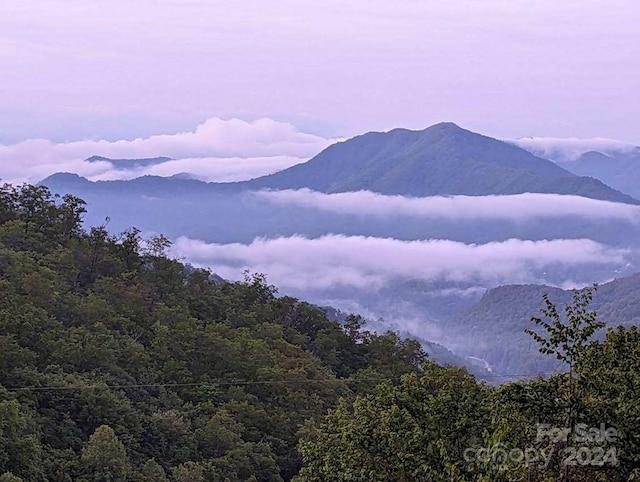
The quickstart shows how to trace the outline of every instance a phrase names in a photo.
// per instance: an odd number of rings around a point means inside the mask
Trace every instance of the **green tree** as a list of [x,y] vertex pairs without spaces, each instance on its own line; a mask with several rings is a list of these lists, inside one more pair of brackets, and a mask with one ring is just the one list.
[[565,398],[567,414],[567,427],[573,431],[576,416],[579,409],[580,397],[578,392],[579,386],[576,382],[575,375],[579,377],[583,375],[582,364],[589,344],[594,334],[599,330],[604,327],[604,323],[598,319],[596,312],[588,309],[597,286],[592,287],[573,292],[572,302],[564,306],[564,317],[560,315],[558,309],[545,293],[543,297],[544,307],[541,311],[542,317],[532,317],[531,321],[546,331],[546,336],[530,329],[524,330],[540,345],[539,349],[541,353],[555,356],[560,361],[568,366],[568,390]]
[[23,479],[15,475],[10,472],[8,472],[1,475],[0,476],[0,482],[23,482]]
[[405,375],[397,387],[387,382],[378,386],[373,395],[359,396],[350,404],[344,400],[314,429],[307,431],[300,444],[304,464],[298,480],[302,482],[339,481],[426,481],[473,480],[463,456],[465,449],[480,443],[484,431],[488,426],[486,405],[488,390],[462,369],[440,367],[434,364],[426,364],[422,372]]
[[205,482],[204,473],[204,468],[201,464],[194,462],[187,462],[175,467],[172,471],[173,479],[177,482]]
[[616,449],[618,465],[608,471],[608,480],[637,480],[640,475],[640,405],[638,401],[640,397],[640,330],[636,325],[626,329],[620,326],[615,329],[609,329],[605,340],[591,343],[588,347],[582,362],[584,372],[583,383],[585,394],[584,408],[585,412],[584,421],[591,427],[599,427],[601,423],[616,430],[617,436],[613,445]]
[[[542,317],[531,317],[532,322],[543,329],[545,334],[530,329],[524,330],[538,342],[540,353],[551,355],[568,367],[567,377],[560,376],[554,379],[560,381],[556,388],[554,400],[559,401],[557,409],[565,412],[564,426],[568,431],[569,435],[563,443],[565,449],[571,445],[576,435],[575,430],[577,420],[587,418],[586,400],[591,396],[587,388],[590,373],[585,364],[588,353],[593,342],[592,338],[605,324],[599,320],[595,311],[589,309],[597,285],[574,291],[571,303],[565,305],[562,315],[547,295],[543,295],[544,307],[541,311]],[[556,465],[552,468],[555,479],[570,480],[578,480],[579,475],[583,470],[572,468],[561,460],[555,460]]]
[[84,480],[94,482],[107,482],[128,480],[131,470],[130,463],[124,445],[120,441],[111,427],[106,425],[102,425],[95,430],[82,452],[81,460],[83,469],[85,475]]
[[165,472],[162,466],[154,459],[150,459],[145,462],[145,464],[136,471],[132,479],[135,482],[165,482],[168,480]]
[[0,473],[10,472],[16,475],[33,481],[44,480],[41,465],[41,447],[37,437],[33,431],[33,423],[26,415],[23,409],[16,400],[4,400],[0,399]]
[[524,330],[540,345],[539,349],[541,353],[552,355],[568,366],[570,377],[573,377],[574,372],[579,374],[581,362],[591,339],[596,332],[605,326],[603,322],[598,319],[595,311],[588,309],[597,288],[594,284],[594,287],[573,291],[572,303],[565,305],[563,318],[557,308],[547,295],[543,295],[544,307],[541,311],[542,317],[532,317],[531,321],[546,331],[546,336],[530,329]]

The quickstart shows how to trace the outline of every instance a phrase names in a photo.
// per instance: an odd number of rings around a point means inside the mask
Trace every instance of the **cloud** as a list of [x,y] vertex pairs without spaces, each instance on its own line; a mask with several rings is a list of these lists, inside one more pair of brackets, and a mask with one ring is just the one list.
[[540,157],[562,162],[576,161],[583,153],[594,151],[600,152],[604,154],[628,153],[636,150],[640,152],[640,148],[632,144],[613,139],[603,138],[585,138],[587,139],[573,138],[535,137],[527,137],[515,140],[508,141]]
[[531,193],[511,195],[467,196],[463,195],[416,198],[397,195],[384,195],[367,191],[327,194],[305,189],[298,190],[266,191],[257,191],[252,195],[276,204],[309,207],[341,214],[350,214],[380,217],[403,216],[468,220],[472,219],[505,220],[517,222],[533,219],[569,216],[577,216],[595,220],[608,219],[615,219],[640,222],[640,207],[570,195]]
[[105,180],[125,180],[147,175],[152,175],[166,177],[187,173],[196,179],[208,182],[231,182],[245,180],[273,173],[287,168],[307,160],[306,158],[302,158],[286,156],[271,156],[273,157],[229,158],[197,158],[175,159],[152,166],[123,169],[112,168],[97,175],[86,176],[92,181]]
[[432,240],[404,241],[390,238],[332,235],[311,239],[299,236],[271,239],[256,239],[250,244],[211,244],[183,237],[179,238],[173,246],[174,253],[199,266],[206,266],[227,279],[237,279],[244,269],[265,273],[273,283],[285,289],[305,290],[325,290],[337,287],[349,287],[373,290],[396,278],[453,281],[475,281],[492,284],[532,281],[535,272],[550,267],[573,267],[586,264],[622,264],[625,260],[626,251],[613,249],[588,239],[565,239],[534,241],[515,239],[484,244],[466,244],[449,240]]
[[[117,141],[91,140],[57,143],[41,139],[26,140],[13,145],[0,145],[0,178],[11,181],[37,181],[56,172],[72,172],[94,179],[126,179],[146,174],[171,175],[186,171],[206,180],[241,180],[269,173],[300,162],[316,154],[333,141],[298,131],[293,125],[268,119],[261,119],[250,122],[238,119],[223,120],[218,118],[210,118],[191,132],[184,132]],[[143,169],[114,167],[110,162],[87,163],[83,160],[94,155],[120,159],[130,159],[166,156],[177,160],[162,165]]]

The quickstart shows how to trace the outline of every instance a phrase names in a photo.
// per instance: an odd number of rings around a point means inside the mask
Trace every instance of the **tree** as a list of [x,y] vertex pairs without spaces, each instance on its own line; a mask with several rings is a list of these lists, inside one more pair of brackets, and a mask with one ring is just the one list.
[[300,444],[304,464],[298,480],[302,482],[341,481],[400,481],[428,480],[433,481],[472,480],[463,456],[464,449],[479,443],[488,423],[485,403],[488,393],[486,388],[476,383],[473,377],[460,368],[443,368],[428,362],[421,373],[414,373],[403,376],[399,385],[395,386],[388,382],[380,384],[372,395],[358,396],[351,405],[343,399],[315,429],[307,430]]
[[23,479],[17,476],[16,476],[10,472],[8,472],[1,475],[0,476],[0,482],[23,482]]
[[532,322],[546,330],[546,337],[533,330],[524,330],[540,344],[539,351],[544,354],[554,355],[561,362],[568,366],[568,393],[566,397],[567,419],[567,427],[573,429],[578,401],[576,389],[575,375],[581,376],[583,360],[592,336],[600,329],[604,327],[604,323],[598,319],[595,311],[588,310],[597,287],[595,284],[592,288],[588,287],[578,291],[573,291],[572,302],[564,306],[564,318],[560,315],[554,303],[549,299],[548,295],[542,295],[545,306],[541,311],[542,317],[531,317]]
[[120,441],[111,427],[107,425],[102,425],[96,429],[90,438],[86,446],[82,452],[81,460],[85,475],[84,480],[88,481],[103,482],[120,481],[127,480],[130,473],[131,469],[124,445]]
[[4,400],[0,399],[0,473],[10,472],[16,476],[20,476],[33,481],[44,480],[40,465],[41,453],[41,448],[37,438],[32,432],[31,424],[17,400]]
[[202,465],[194,462],[187,462],[176,467],[172,470],[173,478],[176,482],[204,482],[204,469]]
[[540,344],[539,351],[544,354],[554,355],[560,361],[568,365],[570,377],[575,373],[580,374],[580,364],[587,349],[588,344],[594,334],[606,325],[598,319],[595,311],[589,311],[588,309],[598,285],[573,292],[572,303],[565,305],[563,319],[554,304],[549,298],[547,294],[543,295],[543,300],[545,307],[541,310],[542,318],[533,316],[531,321],[544,329],[548,333],[546,337],[531,329],[524,330],[530,335]]
[[134,475],[133,480],[135,482],[165,482],[168,480],[165,472],[161,465],[153,459],[148,459],[145,463]]
[[[596,332],[605,326],[603,322],[598,319],[596,312],[588,309],[598,285],[573,291],[572,302],[564,306],[564,317],[560,314],[556,306],[549,298],[547,294],[543,295],[544,306],[541,310],[542,317],[532,317],[531,321],[544,329],[546,335],[530,329],[524,330],[540,344],[539,349],[541,353],[555,356],[557,360],[567,365],[568,369],[568,385],[566,390],[559,388],[564,407],[558,407],[566,410],[566,427],[570,435],[564,442],[565,448],[569,446],[575,434],[576,419],[583,410],[584,394],[585,371],[584,363],[591,339]],[[569,465],[565,464],[562,469],[564,481],[569,479]]]
[[640,406],[637,402],[640,398],[640,330],[636,325],[626,329],[621,326],[608,330],[605,341],[592,343],[588,347],[581,366],[585,373],[583,384],[587,396],[585,402],[585,420],[589,426],[598,426],[603,423],[617,431],[616,444],[618,464],[613,472],[619,479],[610,476],[608,480],[637,480],[640,475]]

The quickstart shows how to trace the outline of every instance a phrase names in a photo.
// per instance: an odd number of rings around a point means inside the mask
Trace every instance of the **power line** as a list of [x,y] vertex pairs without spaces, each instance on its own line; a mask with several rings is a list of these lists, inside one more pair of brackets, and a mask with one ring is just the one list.
[[243,385],[276,385],[280,384],[311,383],[323,383],[327,382],[334,383],[339,383],[369,381],[389,381],[389,378],[362,378],[360,379],[316,379],[294,380],[273,380],[257,381],[241,380],[210,382],[174,383],[125,384],[111,385],[107,384],[83,385],[55,386],[39,386],[17,387],[3,387],[8,391],[27,391],[32,390],[36,391],[53,390],[69,390],[102,389],[154,388],[167,387],[201,387],[214,388],[220,386]]
[[[127,384],[97,384],[57,386],[36,386],[14,387],[1,387],[10,392],[35,391],[63,391],[108,389],[119,390],[138,388],[185,388],[189,387],[212,388],[216,388],[222,386],[258,386],[298,384],[331,383],[345,384],[363,382],[380,382],[397,380],[397,378],[364,378],[346,379],[335,378],[333,379],[307,379],[301,380],[297,379],[287,380],[236,380],[209,382],[173,383],[149,383]],[[491,374],[475,377],[479,379],[496,378],[527,378],[544,377],[558,373],[537,373],[533,374]]]

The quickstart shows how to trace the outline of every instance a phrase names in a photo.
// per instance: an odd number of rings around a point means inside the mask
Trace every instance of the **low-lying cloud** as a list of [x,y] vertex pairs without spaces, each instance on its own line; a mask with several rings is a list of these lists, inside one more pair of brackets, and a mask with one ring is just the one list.
[[484,244],[469,244],[441,239],[406,241],[388,238],[336,235],[332,234],[313,239],[297,236],[272,239],[257,239],[249,244],[216,244],[180,237],[173,247],[174,253],[199,266],[206,266],[227,279],[238,279],[244,269],[267,274],[271,282],[283,288],[308,291],[345,287],[365,289],[378,289],[391,280],[399,278],[417,278],[425,280],[471,281],[493,285],[509,282],[528,282],[534,280],[537,272],[552,266],[572,267],[587,264],[603,264],[618,265],[624,263],[626,250],[613,249],[588,239],[563,239],[534,241],[515,239]]
[[568,162],[577,160],[582,154],[592,151],[596,151],[605,154],[627,153],[636,150],[640,151],[639,147],[618,140],[605,138],[563,138],[541,137],[526,137],[511,141],[508,141],[540,157],[561,162]]
[[196,158],[174,159],[151,166],[143,166],[124,169],[112,166],[96,175],[87,176],[91,181],[105,180],[128,180],[147,175],[166,177],[183,174],[187,174],[192,178],[207,182],[230,182],[246,180],[274,173],[305,161],[309,159],[286,156],[271,156],[273,157],[227,158]]
[[[22,181],[35,182],[55,172],[72,172],[94,180],[107,179],[127,179],[146,174],[171,175],[187,172],[202,180],[240,180],[271,173],[298,163],[311,157],[334,141],[298,131],[293,125],[268,119],[261,119],[250,122],[238,119],[225,120],[211,117],[191,132],[157,135],[142,139],[110,141],[102,140],[91,140],[57,143],[42,139],[26,140],[13,145],[0,145],[0,178],[10,182]],[[165,156],[174,159],[170,162],[142,169],[132,165],[128,167],[116,166],[107,161],[86,163],[85,159],[95,155],[116,159],[129,159],[159,157]]]
[[367,191],[327,194],[305,189],[296,190],[266,191],[254,192],[255,196],[276,204],[308,207],[340,214],[362,215],[378,217],[403,216],[468,220],[474,219],[503,220],[518,222],[534,219],[576,216],[597,220],[614,219],[640,223],[640,207],[636,206],[570,195],[531,193],[508,195],[469,196],[463,195],[416,198],[397,195],[385,195]]

